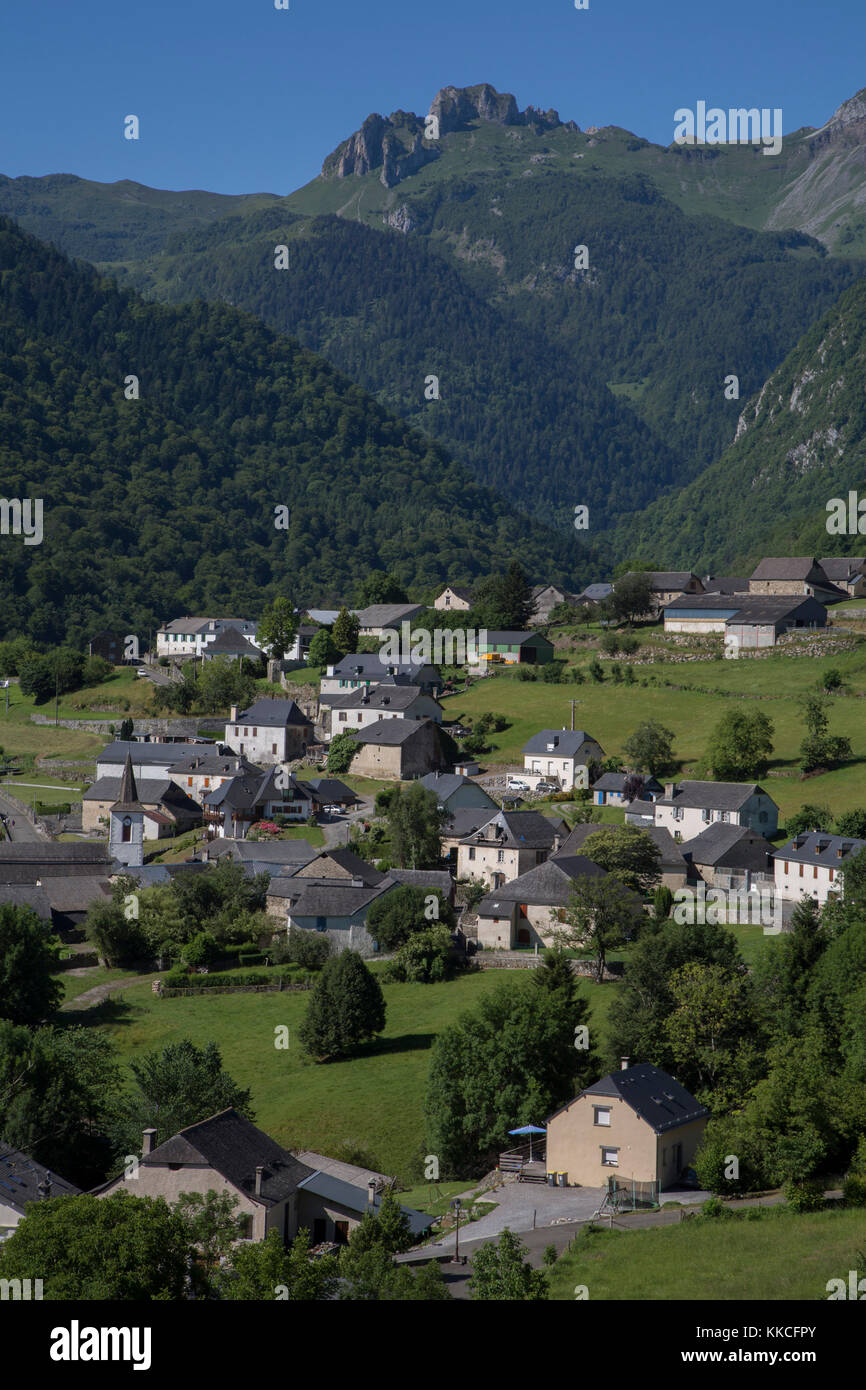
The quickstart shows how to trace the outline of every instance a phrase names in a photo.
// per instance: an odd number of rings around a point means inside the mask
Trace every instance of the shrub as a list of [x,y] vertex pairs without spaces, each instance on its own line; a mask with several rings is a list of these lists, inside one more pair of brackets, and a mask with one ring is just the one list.
[[208,966],[216,960],[221,953],[221,949],[212,934],[205,932],[198,934],[181,948],[181,955],[186,964],[194,968],[200,966]]
[[535,681],[537,677],[536,673],[527,666],[523,665],[519,665],[517,668],[516,675],[519,680],[526,681]]
[[857,1207],[866,1207],[866,1175],[851,1172],[846,1176],[843,1186],[844,1199],[847,1205]]
[[180,988],[185,987],[189,983],[190,977],[189,973],[185,967],[177,966],[167,972],[163,978],[163,983],[166,987],[173,988]]
[[701,1208],[702,1215],[708,1218],[717,1219],[722,1219],[729,1218],[734,1216],[734,1212],[722,1202],[721,1198],[717,1197],[712,1197],[702,1203]]
[[823,1180],[813,1178],[788,1183],[783,1191],[789,1207],[796,1212],[806,1212],[822,1210],[825,1205]]

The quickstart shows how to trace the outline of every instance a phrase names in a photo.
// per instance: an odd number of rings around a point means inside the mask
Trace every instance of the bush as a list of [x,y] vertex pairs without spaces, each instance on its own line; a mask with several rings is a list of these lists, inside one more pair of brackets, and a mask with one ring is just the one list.
[[825,1205],[823,1180],[815,1178],[810,1178],[804,1180],[791,1182],[785,1186],[784,1193],[788,1205],[794,1212],[808,1212],[822,1210]]
[[393,800],[396,788],[383,788],[376,793],[375,800],[375,810],[378,815],[384,815],[390,807]]
[[186,964],[194,968],[200,966],[209,966],[221,955],[221,949],[212,934],[205,932],[198,934],[181,948],[181,955]]
[[524,665],[518,665],[516,672],[517,679],[524,681],[535,681],[537,677],[536,673],[529,667]]
[[190,980],[190,975],[188,971],[185,967],[177,966],[168,971],[163,978],[163,984],[169,988],[179,988],[186,987]]
[[715,1219],[722,1219],[734,1217],[734,1212],[722,1202],[721,1198],[717,1197],[712,1197],[701,1204],[701,1212],[704,1217]]
[[844,1202],[849,1206],[858,1207],[866,1207],[866,1175],[850,1172],[845,1179],[843,1187]]
[[319,971],[334,952],[330,938],[326,935],[301,929],[294,929],[267,950],[270,957],[275,963],[289,962],[288,968],[296,970],[302,967],[312,971]]

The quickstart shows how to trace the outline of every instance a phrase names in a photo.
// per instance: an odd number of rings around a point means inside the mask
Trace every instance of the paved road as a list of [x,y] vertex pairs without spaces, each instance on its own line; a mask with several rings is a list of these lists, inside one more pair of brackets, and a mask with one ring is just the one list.
[[[21,811],[20,807],[0,790],[0,812],[8,817],[5,828],[8,838],[17,842],[32,842],[45,843],[45,836],[36,829]],[[15,824],[14,829],[11,824],[14,818]]]

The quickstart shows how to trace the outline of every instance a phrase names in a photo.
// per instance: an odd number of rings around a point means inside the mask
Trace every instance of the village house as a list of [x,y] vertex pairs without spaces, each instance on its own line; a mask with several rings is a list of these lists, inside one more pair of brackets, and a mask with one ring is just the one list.
[[450,815],[456,810],[468,808],[495,811],[499,809],[498,803],[478,784],[466,776],[436,771],[420,779],[422,786],[436,794],[439,806]]
[[262,698],[240,713],[236,705],[231,707],[229,721],[225,727],[225,742],[238,753],[253,761],[266,764],[287,762],[304,756],[309,745],[314,741],[312,720],[302,712],[293,699]]
[[575,605],[579,602],[577,595],[555,585],[539,585],[532,589],[533,608],[530,617],[532,623],[547,624],[553,609],[560,604],[565,603]]
[[[651,587],[651,605],[645,617],[657,617],[661,610],[674,599],[681,595],[696,595],[704,592],[703,582],[693,572],[675,571],[668,572],[640,572],[641,576],[649,579]],[[624,578],[635,578],[635,572],[629,572]]]
[[805,896],[813,898],[822,907],[829,899],[841,897],[843,889],[842,876],[847,863],[866,847],[866,840],[820,832],[811,832],[795,836],[783,846],[772,852],[772,857],[776,892],[784,900],[796,902]]
[[605,755],[601,745],[589,734],[582,730],[562,730],[545,729],[534,735],[523,747],[524,763],[528,783],[533,785],[541,780],[552,783],[562,790],[571,790],[577,787],[589,787],[589,763],[600,762]]
[[758,784],[688,781],[666,783],[663,796],[654,803],[654,824],[668,829],[676,841],[689,841],[702,832],[709,824],[718,821],[747,827],[768,838],[775,834],[778,826],[778,806]]
[[741,648],[765,648],[775,645],[781,635],[792,630],[816,630],[826,627],[828,610],[814,597],[761,597],[754,594],[740,595],[710,594],[673,600],[663,611],[665,633],[689,633],[706,636],[716,633],[724,634],[726,645]]
[[118,868],[105,841],[97,842],[70,841],[36,842],[3,840],[0,844],[0,898],[15,905],[31,906],[40,918],[48,921],[60,935],[79,929],[91,904],[105,902],[110,893],[110,879]]
[[[227,629],[233,629],[256,645],[257,624],[250,620],[230,618],[212,618],[187,616],[171,621],[158,630],[156,637],[156,655],[175,658],[201,657],[206,647]],[[261,649],[257,649],[257,654],[261,655]]]
[[374,604],[359,610],[352,610],[353,614],[357,617],[360,625],[360,636],[378,638],[383,637],[386,632],[392,630],[399,630],[402,622],[411,622],[421,614],[427,611],[423,605],[404,603],[393,603],[391,604]]
[[211,844],[203,847],[201,858],[206,864],[228,858],[242,867],[246,877],[253,877],[264,872],[274,876],[291,873],[304,864],[315,858],[318,852],[307,840],[300,839],[278,840],[250,840],[225,837],[214,840]]
[[97,633],[88,641],[88,655],[101,657],[112,665],[119,665],[142,659],[138,655],[126,657],[126,635],[115,631],[103,630]]
[[324,777],[308,779],[304,784],[313,798],[317,810],[336,805],[345,810],[354,806],[360,801],[356,792],[340,779]]
[[801,595],[815,598],[824,604],[838,601],[847,596],[845,591],[833,584],[822,567],[814,557],[775,557],[763,559],[750,577],[749,590],[751,594],[770,596]]
[[253,825],[262,820],[271,821],[279,815],[295,822],[308,819],[314,812],[314,800],[306,785],[284,769],[272,768],[265,772],[241,773],[222,783],[203,797],[204,822],[210,838],[221,837],[244,839]]
[[[242,1220],[242,1239],[259,1243],[273,1230],[289,1245],[302,1227],[311,1231],[312,1238],[346,1243],[368,1207],[375,1211],[381,1200],[381,1186],[373,1180],[363,1189],[305,1163],[296,1153],[285,1149],[231,1107],[181,1131],[157,1146],[155,1129],[144,1130],[142,1155],[135,1168],[95,1189],[95,1195],[104,1199],[123,1189],[135,1195],[164,1199],[171,1205],[185,1192],[228,1194],[237,1199],[235,1214]],[[406,1208],[413,1231],[421,1232],[430,1224],[430,1218]]]
[[377,653],[354,653],[328,666],[320,681],[320,704],[329,703],[330,697],[342,695],[350,691],[374,687],[383,683],[419,686],[427,694],[436,697],[441,693],[443,682],[440,671],[432,664],[393,661],[384,663]]
[[851,598],[861,598],[866,596],[866,557],[834,557],[823,557],[819,562],[821,568],[832,584],[841,589]]
[[602,603],[613,591],[614,585],[608,582],[600,582],[586,586],[576,597],[576,603],[581,606]]
[[[182,833],[202,823],[202,810],[197,801],[169,777],[137,781],[138,800],[144,808],[145,814],[143,833],[145,840],[155,840]],[[101,777],[82,794],[82,829],[88,832],[108,826],[111,807],[121,798],[121,777]]]
[[532,631],[491,630],[478,633],[478,653],[481,662],[512,664],[545,664],[553,660],[555,652],[553,644],[539,632]]
[[610,1177],[655,1185],[655,1192],[675,1187],[692,1163],[709,1118],[709,1111],[668,1074],[647,1063],[630,1066],[628,1057],[623,1059],[621,1070],[601,1078],[552,1115],[547,1122],[546,1161],[548,1171],[567,1173],[568,1186],[603,1187]]
[[682,852],[693,874],[708,885],[726,890],[742,887],[747,891],[753,887],[770,887],[773,877],[772,855],[774,846],[763,835],[746,826],[715,821],[699,834],[688,841]]
[[475,935],[479,945],[488,949],[507,950],[527,946],[547,947],[554,943],[556,929],[563,927],[559,915],[582,880],[606,877],[605,870],[584,856],[559,854],[509,881],[503,882],[481,900],[475,910],[477,917]]
[[471,609],[472,603],[471,589],[453,586],[447,586],[434,600],[433,607],[438,610],[467,611]]
[[543,862],[560,847],[569,829],[563,819],[550,819],[535,811],[500,811],[459,842],[457,860],[457,878],[480,878],[494,890],[525,873]]
[[214,743],[205,741],[149,742],[134,740],[115,740],[110,743],[97,755],[96,764],[97,779],[104,777],[121,777],[128,757],[131,758],[133,770],[137,780],[157,780],[171,778],[174,767],[192,757],[206,756],[220,751]]
[[201,804],[205,796],[216,788],[237,775],[262,775],[265,769],[252,763],[244,757],[229,752],[221,753],[207,749],[202,750],[174,764],[169,773],[171,780],[195,801]]
[[605,773],[591,784],[592,802],[597,805],[625,806],[629,800],[636,799],[627,797],[624,789],[628,778],[637,776],[641,777],[643,785],[640,791],[640,799],[652,802],[663,793],[663,787],[653,776],[623,772],[619,773]]
[[[662,827],[651,825],[640,827],[659,852],[660,884],[674,891],[686,885],[688,876],[688,864],[684,853],[668,831]],[[558,863],[561,857],[580,855],[588,838],[596,833],[607,834],[614,833],[618,827],[608,823],[590,823],[576,824],[552,858]]]
[[233,661],[245,659],[258,663],[263,657],[263,651],[251,641],[237,628],[227,627],[204,646],[201,655],[203,662],[220,658]]
[[380,720],[391,719],[404,719],[408,720],[429,719],[438,724],[442,722],[443,709],[436,700],[423,692],[419,685],[379,684],[371,689],[362,689],[331,697],[330,705],[330,736],[355,728],[364,728]]
[[437,725],[430,720],[379,719],[365,728],[351,732],[359,747],[352,760],[351,771],[353,775],[402,780],[419,777],[443,767],[447,760],[444,754]]
[[63,1196],[81,1196],[80,1189],[26,1154],[0,1143],[0,1244],[14,1232],[20,1222],[28,1213],[28,1207],[35,1203]]
[[705,593],[709,595],[748,595],[750,591],[749,586],[750,582],[748,576],[716,576],[706,575],[702,581]]

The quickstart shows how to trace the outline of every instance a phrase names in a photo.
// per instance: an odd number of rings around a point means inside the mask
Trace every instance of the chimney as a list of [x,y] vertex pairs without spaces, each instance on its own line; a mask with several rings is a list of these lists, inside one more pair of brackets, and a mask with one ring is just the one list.
[[621,1059],[621,1070],[625,1070],[629,1068],[630,1062],[630,1058],[627,1056],[623,1056]]
[[664,785],[664,794],[666,799],[673,799],[675,784],[672,782],[666,782]]
[[554,854],[558,852],[561,846],[562,841],[560,833],[556,832],[553,839],[553,852]]
[[51,1197],[52,1181],[50,1173],[47,1172],[38,1184],[37,1190],[41,1199],[46,1200]]
[[376,1189],[376,1184],[374,1179],[369,1180],[367,1185],[368,1205],[371,1209],[375,1207]]
[[260,1196],[262,1191],[263,1165],[258,1165],[256,1168],[255,1189],[255,1195]]
[[230,722],[235,723],[238,718],[238,707],[236,704],[230,706]]
[[148,1128],[143,1131],[142,1154],[142,1158],[150,1155],[153,1149],[155,1137],[158,1131],[154,1128]]

